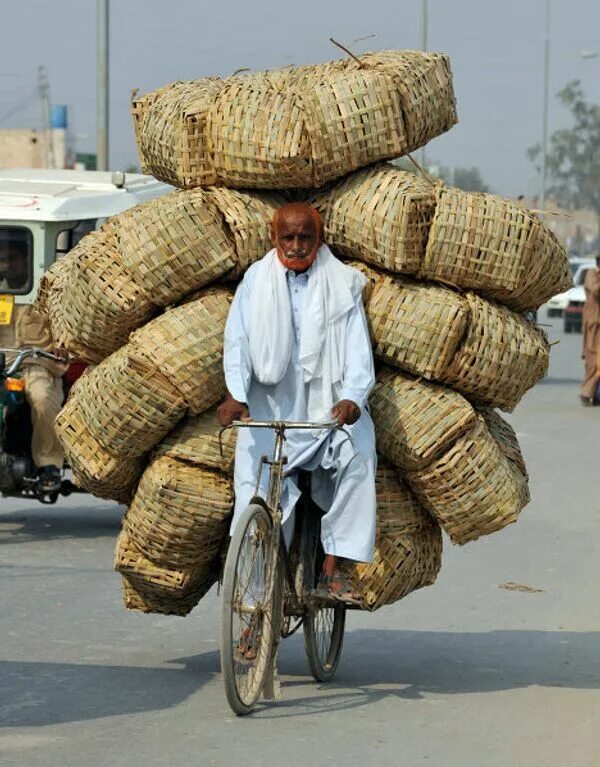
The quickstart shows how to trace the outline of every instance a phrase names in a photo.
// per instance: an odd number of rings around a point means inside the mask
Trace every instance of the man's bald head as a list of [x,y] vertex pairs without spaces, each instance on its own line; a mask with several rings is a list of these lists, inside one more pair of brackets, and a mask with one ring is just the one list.
[[311,265],[322,242],[322,224],[320,216],[317,210],[305,202],[293,202],[283,206],[276,211],[273,220],[273,240],[280,259],[290,268],[300,271],[307,268]]

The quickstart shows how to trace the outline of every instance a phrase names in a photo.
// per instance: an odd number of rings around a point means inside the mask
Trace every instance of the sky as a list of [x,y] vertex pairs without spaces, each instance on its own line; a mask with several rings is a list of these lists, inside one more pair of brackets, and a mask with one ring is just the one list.
[[[376,37],[351,44],[353,51],[421,48],[423,0],[304,0],[301,4],[276,0],[110,0],[110,167],[117,170],[138,162],[128,105],[132,88],[145,92],[172,81],[215,75],[226,76],[242,66],[256,70],[324,61],[342,55],[329,41],[330,35],[346,44],[370,34]],[[542,126],[545,0],[428,0],[428,49],[450,55],[458,104],[459,124],[427,146],[427,161],[450,166],[477,166],[494,192],[508,195],[535,194],[540,184],[525,149],[541,140]],[[0,128],[41,127],[41,107],[35,91],[38,66],[45,65],[49,77],[51,102],[68,105],[70,126],[76,137],[78,151],[95,151],[96,121],[96,0],[0,0]],[[569,80],[581,79],[587,99],[600,103],[600,58],[582,59],[581,51],[600,51],[600,2],[593,0],[551,0],[549,131],[569,125],[569,116],[554,96]]]

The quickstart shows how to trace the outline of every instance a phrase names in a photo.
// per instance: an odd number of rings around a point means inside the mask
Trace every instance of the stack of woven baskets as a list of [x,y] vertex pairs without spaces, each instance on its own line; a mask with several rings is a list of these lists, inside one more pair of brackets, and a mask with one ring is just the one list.
[[170,85],[133,101],[134,123],[143,169],[181,189],[118,215],[85,239],[46,274],[38,299],[39,310],[47,312],[56,342],[93,365],[74,387],[56,425],[77,482],[95,494],[129,504],[117,546],[116,567],[123,576],[126,606],[141,611],[186,614],[218,578],[232,505],[233,436],[219,449],[215,406],[225,393],[222,365],[223,330],[234,288],[248,266],[269,251],[272,212],[287,199],[307,199],[321,211],[328,245],[368,276],[365,303],[379,371],[370,403],[378,441],[378,532],[374,562],[347,566],[366,609],[375,609],[435,580],[441,564],[441,527],[456,544],[471,541],[515,521],[529,498],[526,470],[513,429],[493,409],[511,410],[547,370],[549,346],[545,335],[523,315],[571,284],[565,252],[542,220],[506,199],[449,188],[385,163],[422,145],[457,122],[448,59],[436,54],[387,51],[324,65]]

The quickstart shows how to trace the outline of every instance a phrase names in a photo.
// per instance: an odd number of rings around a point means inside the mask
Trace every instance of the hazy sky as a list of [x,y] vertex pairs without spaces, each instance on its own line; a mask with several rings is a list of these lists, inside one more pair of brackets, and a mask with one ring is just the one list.
[[[256,69],[323,61],[338,56],[328,39],[331,35],[346,43],[372,33],[376,38],[354,45],[354,50],[420,48],[422,0],[306,0],[298,4],[276,0],[111,0],[110,160],[115,169],[137,161],[129,112],[129,93],[136,86],[143,92],[171,81],[213,75],[227,75],[241,66]],[[506,194],[536,192],[537,180],[524,151],[541,137],[543,89],[543,49],[545,0],[429,0],[428,49],[451,55],[460,122],[453,130],[428,145],[428,158],[449,165],[477,165],[494,191]],[[96,4],[93,0],[0,0],[0,127],[37,127],[40,123],[40,107],[35,93],[37,66],[46,65],[49,74],[52,102],[68,104],[79,151],[95,151]],[[553,96],[569,80],[581,79],[588,99],[600,101],[600,59],[581,59],[581,50],[600,51],[600,1],[594,0],[551,0],[550,130],[564,126],[569,118]]]

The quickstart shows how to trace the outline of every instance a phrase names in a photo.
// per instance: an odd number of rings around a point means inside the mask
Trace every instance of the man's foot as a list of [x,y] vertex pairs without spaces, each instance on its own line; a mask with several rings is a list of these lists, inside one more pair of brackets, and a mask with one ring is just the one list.
[[45,494],[58,492],[61,488],[61,470],[55,466],[50,465],[42,467],[38,470],[38,485],[40,492]]
[[256,632],[252,627],[248,627],[243,630],[237,645],[237,651],[238,659],[241,661],[253,662],[257,658],[260,642],[260,632]]
[[329,596],[347,605],[362,606],[361,596],[352,586],[346,577],[338,569],[331,575],[321,574],[317,588],[318,591],[324,592]]
[[594,405],[595,404],[594,399],[590,397],[580,396],[580,399],[582,406],[586,407],[590,407]]

